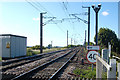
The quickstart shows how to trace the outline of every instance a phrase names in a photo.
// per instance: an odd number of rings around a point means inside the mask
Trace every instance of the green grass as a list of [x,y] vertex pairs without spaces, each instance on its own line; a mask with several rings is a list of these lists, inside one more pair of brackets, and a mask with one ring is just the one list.
[[0,61],[2,61],[2,57],[0,57]]
[[80,78],[95,78],[96,76],[96,69],[94,68],[92,72],[91,67],[88,67],[88,69],[82,69],[76,68],[73,72],[74,74],[79,75],[80,75]]
[[[76,68],[73,72],[74,74],[79,75],[81,79],[86,78],[87,78],[91,79],[92,77],[92,79],[95,78],[96,78],[96,68],[94,68],[93,67],[93,72],[91,67],[90,67],[86,68],[88,69],[82,69]],[[102,78],[108,79],[107,78],[107,72],[102,72]]]
[[44,48],[43,53],[46,53],[54,51],[63,50],[67,48],[52,48],[50,49],[45,49]]
[[[33,55],[40,54],[40,50],[32,50],[31,48],[27,48],[27,56],[32,56]],[[49,49],[43,49],[43,53],[46,53],[55,51],[67,49],[65,48],[53,48]]]

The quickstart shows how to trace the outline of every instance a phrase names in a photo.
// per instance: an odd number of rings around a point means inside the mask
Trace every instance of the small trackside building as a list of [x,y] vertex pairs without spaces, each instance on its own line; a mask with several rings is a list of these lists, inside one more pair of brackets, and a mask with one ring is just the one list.
[[27,46],[26,48],[27,42],[27,37],[15,35],[9,34],[0,34],[0,53],[2,56],[2,58],[13,58],[22,56],[26,56],[26,52]]

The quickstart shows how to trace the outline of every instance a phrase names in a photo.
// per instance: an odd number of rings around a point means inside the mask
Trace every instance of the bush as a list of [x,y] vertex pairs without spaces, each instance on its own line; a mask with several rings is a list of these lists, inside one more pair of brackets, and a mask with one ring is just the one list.
[[[36,46],[32,46],[31,49],[35,50],[39,50],[40,49],[40,45],[34,45]],[[43,46],[42,48],[45,49],[47,48]]]
[[32,49],[28,48],[27,47],[27,52],[26,56],[32,56],[33,54],[33,53]]

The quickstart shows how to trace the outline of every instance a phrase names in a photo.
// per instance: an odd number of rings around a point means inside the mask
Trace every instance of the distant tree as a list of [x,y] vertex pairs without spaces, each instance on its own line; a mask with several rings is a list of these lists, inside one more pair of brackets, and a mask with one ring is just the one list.
[[32,46],[31,49],[35,50],[35,46]]
[[40,45],[36,45],[35,48],[36,49],[40,49]]
[[[76,47],[76,45],[68,45],[68,48],[72,47]],[[67,46],[64,46],[64,48],[67,48]]]
[[76,45],[78,47],[83,45]]
[[48,49],[52,48],[52,45],[50,43],[48,46]]
[[75,47],[75,45],[68,45],[68,48],[73,47]]
[[[99,32],[98,33],[98,45],[99,45],[103,46],[108,47],[108,42],[110,42],[112,46],[112,50],[116,52],[116,49],[118,44],[118,40],[116,35],[115,32],[107,28],[100,28]],[[94,40],[96,43],[96,37],[95,35]]]
[[[38,50],[40,49],[40,45],[36,45],[31,47],[34,51],[35,49]],[[46,47],[42,46],[43,49],[46,49]]]
[[[89,42],[89,45],[94,45],[94,43],[93,42]],[[86,45],[88,45],[88,42],[86,42]]]

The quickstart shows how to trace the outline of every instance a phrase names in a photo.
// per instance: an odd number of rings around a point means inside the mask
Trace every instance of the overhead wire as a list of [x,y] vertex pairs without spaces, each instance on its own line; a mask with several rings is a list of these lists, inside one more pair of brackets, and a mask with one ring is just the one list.
[[[73,36],[71,36],[74,41],[74,44],[76,43],[76,35],[75,34],[76,31],[75,31],[75,26],[74,26],[74,23],[72,17],[69,15],[70,14],[69,11],[68,11],[69,9],[66,7],[69,6],[69,8],[70,8],[69,3],[67,3],[67,5],[65,4],[65,2],[63,3],[63,7],[65,7],[65,8],[63,8],[64,9],[64,11],[67,15],[68,18],[69,18],[69,23],[70,23],[70,26],[69,27],[70,27],[71,31],[69,33],[72,34]],[[71,9],[70,9],[71,10]],[[72,28],[73,28],[73,29]]]
[[[39,9],[41,7],[42,10],[46,11],[46,12],[49,12],[53,16],[54,15],[45,8],[37,0],[30,0],[34,2],[30,2],[28,0],[25,0],[33,7],[38,11],[42,12],[42,11],[40,11],[40,9]],[[60,30],[66,34],[65,31],[60,26],[58,26],[58,24],[55,25],[57,26]],[[47,16],[48,18],[51,15]],[[37,7],[39,7],[38,9]],[[37,5],[35,6],[35,5]],[[36,7],[36,6],[38,6]],[[55,22],[53,21],[55,23]],[[35,2],[36,2],[36,3]]]
[[[61,2],[59,2],[60,6],[61,6],[63,11],[64,11],[65,15],[66,17],[67,15],[64,10],[64,7]],[[68,30],[70,29],[67,27],[68,28],[64,27],[67,31]],[[63,19],[63,21],[64,21],[64,20]],[[68,21],[69,21],[69,20],[68,19]]]
[[[50,12],[43,6],[37,1],[35,4],[35,2],[31,2],[27,0],[24,1],[26,1],[33,7],[37,10],[37,11],[42,12],[41,10],[45,11],[51,14],[47,14],[47,17],[52,16],[54,15]],[[70,19],[69,12],[66,6],[64,4],[65,9],[64,7],[65,14],[68,14],[67,18],[68,16]],[[61,25],[60,27],[57,23],[56,25],[60,30],[66,34],[66,30],[65,32],[61,27]],[[75,40],[75,35],[74,38]],[[35,1],[37,0],[33,0]],[[74,24],[73,22],[72,24]],[[68,5],[68,2],[67,3]],[[38,7],[39,7],[39,8],[38,9]],[[53,20],[53,22],[54,22],[54,21]],[[72,22],[72,21],[71,20],[71,22]],[[73,28],[74,28],[74,27],[73,26]],[[70,32],[69,31],[69,33],[70,33]]]
[[[86,11],[88,9],[82,8],[82,10],[83,12]],[[82,6],[85,6],[85,4],[84,4],[84,0],[82,0]],[[87,27],[83,27],[84,30],[87,30]],[[85,20],[85,16],[83,16],[84,21]],[[86,36],[86,40],[87,40],[87,36]],[[83,44],[84,44],[84,40],[83,40]],[[83,26],[86,26],[83,24]],[[87,34],[87,33],[86,33]],[[83,38],[84,39],[84,38]]]
[[[75,31],[74,30],[74,24],[72,20],[71,21],[71,16],[69,16],[70,12],[69,14],[68,8],[67,6],[68,6],[68,2],[66,1],[65,3],[64,0],[61,4],[61,7],[63,7],[63,10],[66,15],[66,16],[68,19],[70,26],[68,26],[69,28],[69,34],[73,34],[73,36]],[[72,28],[73,26],[73,30]],[[72,35],[71,37],[73,37]],[[67,2],[67,5],[66,4]],[[69,6],[69,8],[70,8],[70,7]],[[70,32],[70,30],[71,30],[71,31]]]
[[[66,28],[70,28],[66,30],[69,30],[69,35],[71,35],[75,32],[74,29],[74,24],[72,20],[71,21],[71,16],[69,16],[70,12],[69,14],[68,7],[66,6],[68,6],[68,2],[67,2],[64,2],[60,3],[63,10],[65,14],[68,19],[70,25]],[[73,37],[72,35],[71,38]],[[67,3],[67,5],[65,4]],[[72,28],[73,26],[73,30]],[[70,8],[70,7],[69,6],[69,8]]]
[[36,2],[39,6],[40,7],[44,10],[51,14],[51,15],[48,14],[49,16],[53,16],[54,15],[45,8],[45,7],[40,4],[41,3],[36,0],[33,1],[37,1]]
[[[72,26],[71,29],[72,29],[72,36],[71,37],[73,38],[74,41],[74,44],[76,44],[76,34],[75,33],[76,33],[75,28],[77,28],[75,27],[75,23],[74,22],[73,19],[70,19],[71,25]],[[70,14],[68,10],[70,9],[71,10],[68,2],[69,9],[66,9],[66,11],[69,17],[69,18],[73,18],[70,16]],[[75,18],[75,19],[77,19]],[[72,28],[73,28],[73,29]]]
[[[60,4],[66,16],[67,17],[71,27],[72,22],[71,24],[71,20],[69,16],[68,6],[67,8],[68,4],[68,2],[61,2]],[[67,5],[66,5],[66,4],[67,4]]]
[[[43,6],[38,2],[37,2],[39,5],[40,6],[49,13],[51,14],[48,16],[55,16]],[[57,25],[54,20],[53,21],[60,30],[66,34],[66,33],[59,25],[58,27],[58,23]]]
[[[75,27],[73,19],[70,19],[72,27],[73,27],[73,34],[75,31]],[[69,17],[72,18],[70,15],[69,10],[68,12],[68,8],[66,11],[67,11]],[[69,9],[70,7],[68,2],[68,4]],[[70,10],[71,10],[71,9],[70,8]]]
[[38,11],[42,12],[39,10],[39,9],[30,2],[28,0],[24,0],[27,2]]

